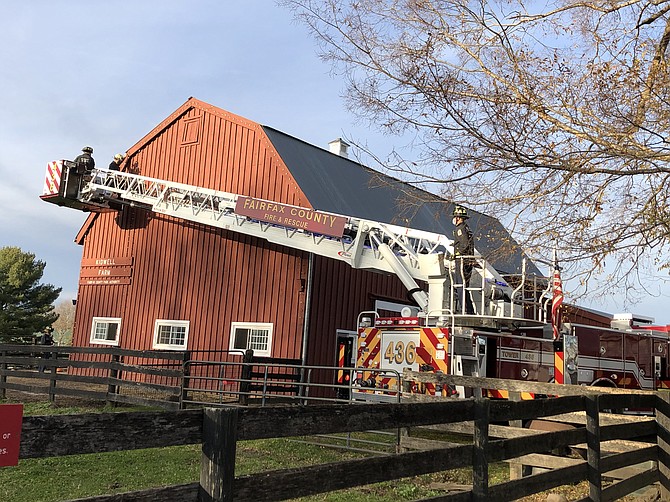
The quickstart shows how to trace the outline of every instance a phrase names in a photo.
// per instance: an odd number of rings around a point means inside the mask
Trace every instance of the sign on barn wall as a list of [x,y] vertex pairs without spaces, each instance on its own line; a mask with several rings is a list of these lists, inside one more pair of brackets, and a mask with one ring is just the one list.
[[98,258],[82,259],[81,266],[84,267],[102,267],[125,266],[132,266],[133,262],[133,257],[107,257],[105,258]]
[[0,467],[5,466],[16,466],[18,463],[23,412],[23,404],[0,404]]
[[97,267],[95,268],[82,268],[81,273],[81,277],[130,277],[132,274],[132,267]]
[[101,278],[81,278],[78,285],[127,285],[131,284],[131,279],[129,278],[103,277]]
[[103,257],[101,258],[90,258],[82,260],[79,285],[126,285],[131,284],[133,257]]

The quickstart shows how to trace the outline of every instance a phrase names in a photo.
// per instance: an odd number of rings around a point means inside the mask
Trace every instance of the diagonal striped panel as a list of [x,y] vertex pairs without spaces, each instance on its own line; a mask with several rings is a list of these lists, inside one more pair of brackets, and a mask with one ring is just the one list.
[[[509,391],[505,390],[495,389],[484,389],[485,393],[485,397],[488,397],[494,399],[509,399]],[[521,392],[520,396],[521,400],[531,400],[535,399],[535,394],[528,392]]]
[[45,176],[45,182],[43,190],[43,195],[53,195],[58,194],[60,186],[62,169],[62,161],[53,161],[47,164],[47,168]]
[[[345,364],[345,357],[346,347],[344,344],[340,344],[338,356],[338,367],[344,368]],[[340,384],[344,382],[344,371],[339,369],[338,373],[337,380]]]
[[[359,355],[358,366],[364,368],[379,368],[379,346],[381,341],[381,337],[378,329],[374,328],[369,328],[364,330],[366,335],[365,338],[360,337],[359,348]],[[365,342],[365,347],[360,346],[361,342]]]
[[[447,339],[448,329],[436,328],[421,328],[420,344],[424,351],[421,351],[421,355],[424,356],[424,363],[432,365],[438,371],[448,373],[448,364],[447,360],[448,346]],[[437,345],[441,343],[444,347],[438,351]],[[446,335],[441,340],[437,337],[442,334]]]
[[554,375],[555,383],[560,384],[564,384],[564,353],[561,351],[556,351],[554,354]]

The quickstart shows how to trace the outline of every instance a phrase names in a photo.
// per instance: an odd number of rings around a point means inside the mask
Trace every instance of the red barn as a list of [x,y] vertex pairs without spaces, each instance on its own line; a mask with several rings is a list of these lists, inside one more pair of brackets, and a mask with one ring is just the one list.
[[[256,355],[299,360],[308,365],[335,366],[338,330],[355,331],[358,313],[371,309],[397,310],[397,304],[408,304],[406,290],[394,276],[353,269],[341,262],[230,231],[125,206],[121,211],[91,214],[75,239],[83,248],[73,345],[111,345],[137,350],[156,349],[203,351],[220,351],[253,348]],[[310,145],[293,137],[191,98],[130,149],[121,169],[136,174],[309,208],[452,235],[451,205],[440,198],[380,174],[342,155]],[[521,252],[508,253],[512,241],[498,221],[476,213],[471,220],[479,251],[490,259],[504,257],[495,264],[501,271],[514,272],[520,268]]]

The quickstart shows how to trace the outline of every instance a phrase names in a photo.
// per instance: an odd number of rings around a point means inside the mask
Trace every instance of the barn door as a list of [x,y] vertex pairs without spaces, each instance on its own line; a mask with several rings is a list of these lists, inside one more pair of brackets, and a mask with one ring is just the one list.
[[[337,361],[336,366],[342,368],[351,368],[355,367],[357,355],[357,340],[358,336],[356,331],[337,330]],[[352,372],[341,370],[337,372],[337,379],[336,384],[339,386],[349,386]],[[340,399],[350,399],[349,388],[340,388],[337,389],[337,397]]]

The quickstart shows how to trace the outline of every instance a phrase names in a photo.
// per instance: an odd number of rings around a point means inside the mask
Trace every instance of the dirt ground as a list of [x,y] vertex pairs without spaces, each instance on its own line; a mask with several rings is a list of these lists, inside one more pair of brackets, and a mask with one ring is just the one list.
[[[95,400],[90,400],[66,396],[57,396],[56,400],[52,405],[56,407],[75,407],[98,408],[103,408],[106,403]],[[43,394],[39,394],[23,392],[11,390],[7,390],[6,395],[7,400],[11,402],[26,403],[44,403],[48,402],[47,396]]]
[[[560,487],[550,491],[518,499],[518,502],[554,502],[573,501],[582,499],[589,494],[588,482],[582,482],[577,485]],[[618,500],[628,502],[655,502],[661,500],[658,486],[650,486],[643,490],[640,490],[638,494],[625,497]]]

